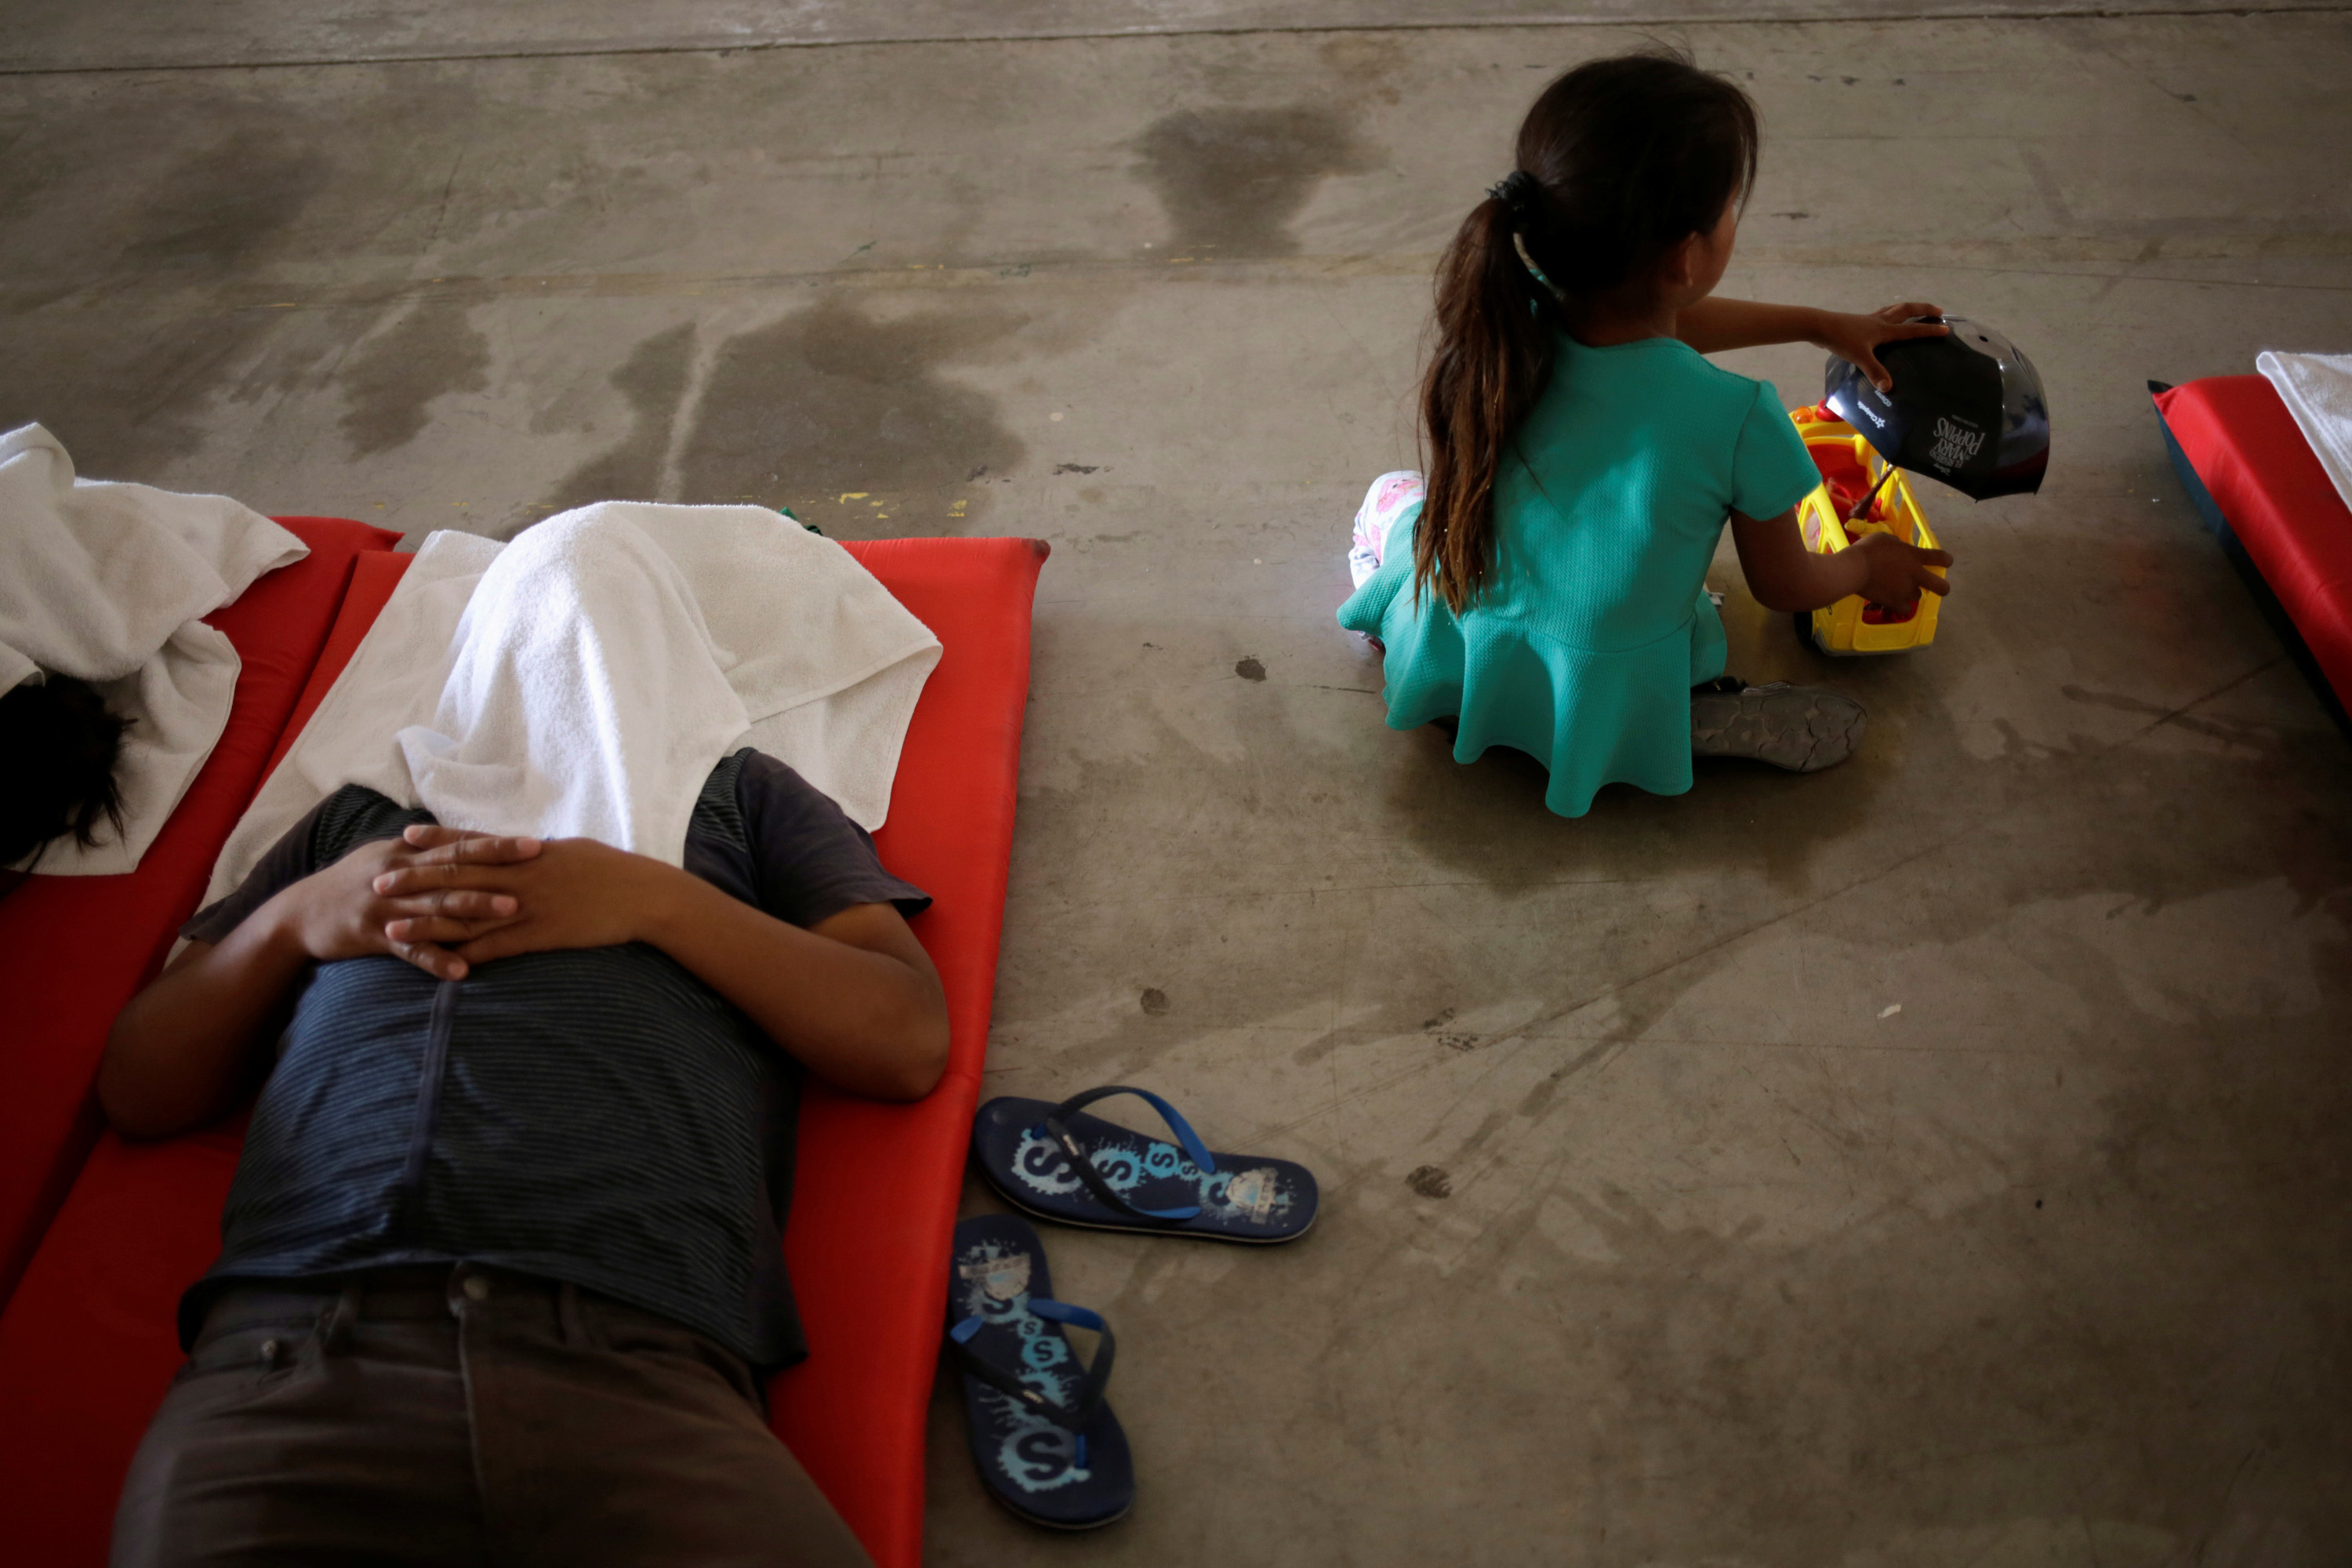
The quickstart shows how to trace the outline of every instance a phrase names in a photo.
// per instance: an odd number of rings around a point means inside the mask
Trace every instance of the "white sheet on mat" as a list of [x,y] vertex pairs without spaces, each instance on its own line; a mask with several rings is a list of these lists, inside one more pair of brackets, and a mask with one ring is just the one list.
[[2257,368],[2274,386],[2347,507],[2352,509],[2352,354],[2321,354],[2264,351],[2257,356]]
[[260,575],[310,553],[299,537],[229,497],[170,492],[144,485],[79,479],[68,451],[42,426],[29,425],[0,436],[0,692],[47,670],[92,682],[112,711],[130,720],[115,770],[122,807],[121,830],[101,824],[96,845],[86,849],[69,838],[53,841],[23,864],[46,875],[116,875],[134,870],[218,742],[233,705],[241,661],[226,636],[198,618],[238,597]]
[[232,891],[270,846],[331,790],[355,781],[454,823],[496,831],[595,837],[678,864],[687,818],[710,766],[729,751],[750,744],[786,761],[869,829],[883,823],[908,718],[940,650],[937,638],[843,549],[763,509],[606,502],[540,522],[509,545],[452,531],[431,534],[334,686],[223,847],[205,902]]
[[430,721],[455,656],[455,636],[473,591],[501,548],[497,541],[444,531],[430,534],[338,679],[234,828],[216,860],[204,901],[206,906],[236,889],[271,846],[328,795],[347,783],[361,783],[406,805],[416,803],[396,733],[412,723]]

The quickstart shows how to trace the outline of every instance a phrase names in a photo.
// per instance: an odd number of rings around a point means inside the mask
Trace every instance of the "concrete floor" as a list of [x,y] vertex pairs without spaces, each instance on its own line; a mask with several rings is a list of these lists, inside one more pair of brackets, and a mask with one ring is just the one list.
[[[1401,2],[406,5],[26,0],[0,59],[0,420],[45,419],[91,474],[231,492],[263,508],[502,533],[595,496],[787,502],[838,536],[1014,532],[1050,539],[989,1085],[1006,1092],[1140,1081],[1183,1104],[1217,1145],[1307,1161],[1328,1194],[1316,1233],[1271,1255],[1055,1232],[1060,1293],[1106,1310],[1122,1337],[1116,1396],[1143,1476],[1134,1517],[1085,1540],[1031,1531],[982,1496],[944,1391],[932,1422],[930,1558],[948,1563],[2311,1565],[2352,1562],[2352,750],[2322,715],[2168,474],[2142,383],[2249,371],[2260,347],[2352,348],[2352,16],[2339,6],[1970,19],[1769,20],[1823,9],[1625,0],[1559,26],[1531,5],[1466,8],[1455,27]],[[1655,33],[1680,40],[1756,94],[1769,141],[1728,292],[1855,307],[1924,297],[2006,328],[2045,374],[2059,447],[2039,498],[1927,503],[1959,562],[1940,640],[1907,658],[1828,667],[1719,570],[1738,671],[1836,682],[1873,709],[1865,753],[1822,777],[1710,765],[1678,800],[1611,789],[1582,822],[1548,816],[1531,764],[1454,765],[1438,737],[1381,726],[1378,659],[1334,625],[1348,519],[1368,478],[1412,458],[1405,412],[1434,250],[1504,163],[1509,128],[1550,72]],[[1809,400],[1821,356],[1796,347],[1729,359]]]

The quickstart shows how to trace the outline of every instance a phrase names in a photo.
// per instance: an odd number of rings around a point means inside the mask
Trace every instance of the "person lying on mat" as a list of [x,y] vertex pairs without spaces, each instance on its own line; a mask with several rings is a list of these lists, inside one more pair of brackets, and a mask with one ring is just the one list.
[[718,763],[695,805],[681,868],[593,841],[463,834],[356,784],[328,796],[239,887],[183,928],[190,945],[119,1017],[98,1080],[103,1110],[124,1136],[157,1139],[217,1119],[262,1081],[223,1219],[221,1258],[181,1301],[180,1334],[190,1354],[134,1458],[116,1516],[116,1564],[250,1561],[863,1563],[863,1550],[763,1421],[763,1373],[803,1353],[780,1247],[800,1067],[845,1091],[890,1100],[921,1098],[945,1069],[949,1029],[938,975],[905,921],[929,897],[883,869],[865,832],[782,763],[746,749]]
[[[116,769],[130,721],[110,710],[99,689],[89,682],[52,672],[39,672],[0,695],[0,754],[9,761],[0,771],[0,868],[13,867],[62,838],[89,848],[99,843],[98,830],[104,822],[119,836],[123,826],[122,795]],[[22,880],[23,873],[0,871],[0,891]]]

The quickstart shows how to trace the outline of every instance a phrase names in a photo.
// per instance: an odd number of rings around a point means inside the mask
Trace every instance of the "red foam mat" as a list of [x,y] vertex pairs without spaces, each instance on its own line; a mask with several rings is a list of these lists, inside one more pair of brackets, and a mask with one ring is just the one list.
[[2156,402],[2172,436],[2342,702],[2352,709],[2352,515],[2276,391],[2261,374],[2203,378],[2157,394]]
[[[916,1106],[883,1106],[811,1086],[803,1102],[786,1250],[812,1355],[772,1384],[773,1425],[884,1568],[911,1568],[920,1560],[925,1413],[944,1310],[946,1262],[988,1028],[1013,817],[1034,589],[1047,547],[1031,540],[880,541],[846,546],[942,640],[943,653],[912,718],[878,849],[890,868],[930,891],[937,902],[912,924],[941,973],[951,1018],[951,1065],[940,1089]],[[131,1146],[107,1133],[98,1143],[0,1324],[0,1540],[22,1561],[60,1565],[103,1563],[114,1500],[131,1454],[179,1360],[172,1318],[179,1292],[210,1263],[240,1129],[227,1126],[156,1146]],[[298,715],[306,719],[390,594],[407,558],[363,562]]]
[[7,994],[7,1027],[0,1031],[0,1302],[6,1301],[99,1130],[89,1090],[107,1032],[122,1005],[157,970],[179,924],[194,910],[221,845],[252,795],[337,616],[357,557],[388,552],[400,535],[341,519],[278,519],[311,548],[309,557],[260,577],[239,599],[205,618],[228,636],[242,659],[231,711],[221,737],[160,836],[129,875],[86,878],[34,876],[0,900],[0,987]]
[[925,1415],[945,1315],[947,1261],[988,1034],[1014,813],[1020,738],[1027,694],[1032,596],[1048,547],[1039,540],[895,540],[847,546],[941,641],[944,651],[910,722],[887,823],[875,838],[886,865],[934,896],[935,905],[912,924],[940,973],[951,1019],[951,1059],[944,1082],[916,1106],[883,1106],[811,1085],[802,1109],[786,1253],[812,1355],[774,1382],[772,1423],[884,1568],[912,1568],[920,1560]]

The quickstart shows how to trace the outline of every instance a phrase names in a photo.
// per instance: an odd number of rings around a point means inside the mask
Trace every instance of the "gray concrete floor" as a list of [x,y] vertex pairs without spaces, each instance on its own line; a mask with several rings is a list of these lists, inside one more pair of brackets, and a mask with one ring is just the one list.
[[[2352,1562],[2351,760],[2167,471],[2142,383],[2247,371],[2260,347],[2352,348],[2352,16],[2327,5],[2252,13],[1792,19],[1805,9],[1623,2],[1582,17],[1381,4],[324,5],[29,2],[0,53],[0,421],[47,420],[91,474],[231,492],[264,508],[502,533],[595,496],[785,501],[840,536],[1015,532],[1050,539],[989,1083],[1003,1092],[1141,1081],[1184,1104],[1217,1144],[1308,1161],[1328,1194],[1317,1232],[1271,1255],[1055,1232],[1062,1294],[1109,1313],[1143,1491],[1132,1520],[1087,1540],[1044,1537],[986,1502],[943,1392],[933,1420],[929,1552],[936,1563],[2305,1565]],[[1549,817],[1529,764],[1454,765],[1437,737],[1381,727],[1378,659],[1334,625],[1348,517],[1370,476],[1411,460],[1406,408],[1433,251],[1504,162],[1508,129],[1549,72],[1654,32],[1682,41],[1757,95],[1769,142],[1728,291],[1856,308],[1923,296],[2008,329],[2047,377],[2059,447],[2040,497],[1927,505],[1959,560],[1939,642],[1901,660],[1825,666],[1719,567],[1738,670],[1839,683],[1873,709],[1866,752],[1817,778],[1710,765],[1682,799],[1610,790],[1582,822]],[[1730,360],[1809,400],[1820,356],[1790,348]]]

